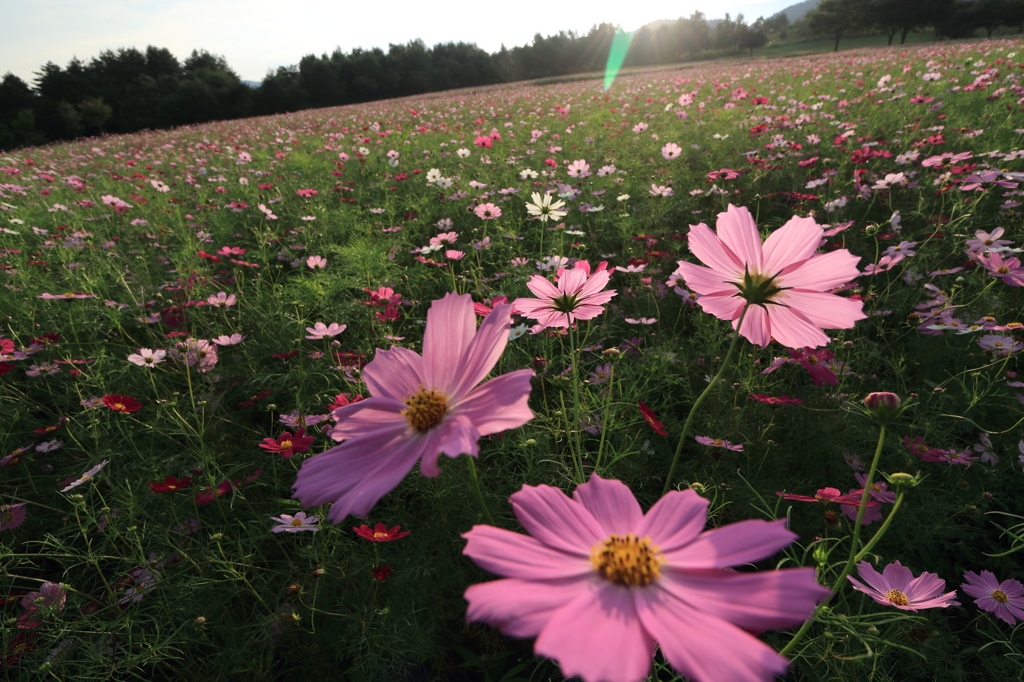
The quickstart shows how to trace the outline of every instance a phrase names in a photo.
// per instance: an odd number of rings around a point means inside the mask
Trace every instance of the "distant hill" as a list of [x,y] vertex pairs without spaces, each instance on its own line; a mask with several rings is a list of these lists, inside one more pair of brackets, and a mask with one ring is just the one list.
[[261,86],[261,82],[257,81],[245,80],[241,80],[241,83],[251,88],[258,88]]
[[795,22],[803,18],[809,11],[813,9],[819,4],[820,0],[804,0],[806,1],[787,7],[781,11],[787,16],[790,23]]

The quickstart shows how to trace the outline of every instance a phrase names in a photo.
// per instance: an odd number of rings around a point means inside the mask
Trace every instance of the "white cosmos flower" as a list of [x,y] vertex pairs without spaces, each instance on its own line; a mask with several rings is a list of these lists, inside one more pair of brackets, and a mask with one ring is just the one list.
[[550,220],[558,221],[566,216],[568,212],[559,210],[565,206],[565,201],[558,200],[553,203],[551,194],[542,194],[535,192],[531,194],[533,203],[527,203],[526,208],[529,214],[537,217],[543,222]]

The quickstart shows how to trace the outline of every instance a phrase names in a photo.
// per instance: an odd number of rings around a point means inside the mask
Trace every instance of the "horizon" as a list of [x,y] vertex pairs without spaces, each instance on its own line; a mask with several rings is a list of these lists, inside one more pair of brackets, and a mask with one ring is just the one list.
[[[710,21],[743,14],[749,22],[761,16],[766,18],[795,4],[800,0],[733,1],[712,16],[696,2],[671,3],[664,0],[648,3],[638,12],[609,6],[585,18],[569,7],[553,7],[537,0],[517,4],[515,17],[480,16],[478,7],[462,0],[443,0],[430,6],[435,10],[425,13],[422,4],[401,0],[389,6],[388,25],[374,17],[360,16],[363,25],[350,21],[351,10],[318,0],[297,0],[286,17],[267,0],[227,0],[212,6],[199,0],[171,0],[158,6],[136,0],[41,0],[30,5],[0,0],[0,10],[8,19],[7,39],[0,45],[0,74],[12,73],[32,85],[41,66],[51,61],[63,69],[74,57],[86,63],[104,51],[134,47],[142,51],[149,45],[168,49],[181,62],[198,48],[223,57],[242,80],[260,82],[279,67],[297,64],[303,56],[329,54],[338,49],[350,54],[355,49],[388,49],[389,44],[403,44],[419,39],[429,47],[449,42],[474,44],[491,54],[507,48],[531,44],[536,33],[546,37],[564,31],[585,34],[596,24],[612,23],[632,32],[653,21],[673,21],[701,10]],[[310,22],[306,17],[327,14],[327,20]],[[339,33],[332,32],[335,25],[343,27]]]

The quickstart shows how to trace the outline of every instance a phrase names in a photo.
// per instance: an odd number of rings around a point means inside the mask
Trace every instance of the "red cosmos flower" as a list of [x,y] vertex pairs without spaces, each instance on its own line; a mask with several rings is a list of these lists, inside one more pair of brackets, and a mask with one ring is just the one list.
[[213,488],[208,487],[194,497],[196,505],[202,505],[211,503],[216,499],[232,491],[232,482],[225,480]]
[[771,397],[765,394],[750,394],[748,398],[771,405],[795,405],[803,404],[803,400],[786,396]]
[[3,658],[0,662],[0,668],[9,667],[17,664],[25,654],[37,648],[34,642],[39,633],[34,630],[19,630],[17,635],[11,640],[3,654]]
[[392,571],[388,566],[380,566],[373,569],[372,570],[373,577],[379,581],[383,581],[389,577]]
[[305,452],[309,450],[311,445],[315,440],[315,437],[305,436],[305,431],[304,427],[299,427],[294,434],[287,432],[282,433],[277,439],[271,438],[265,438],[259,446],[260,447],[271,452],[276,452],[280,453],[282,459],[287,459],[293,456],[297,452]]
[[342,393],[335,395],[334,402],[326,408],[330,411],[356,403],[364,399],[364,396],[357,394]]
[[118,394],[103,395],[102,400],[105,405],[114,411],[130,413],[140,410],[142,406],[135,398]]
[[802,350],[787,350],[792,359],[797,362],[808,371],[815,386],[822,386],[825,382],[833,386],[838,385],[838,379],[834,372],[822,363],[828,362],[834,358],[834,354],[830,351],[822,349],[817,350],[805,346]]
[[180,489],[186,488],[190,486],[191,481],[191,477],[185,477],[179,480],[172,476],[169,476],[165,478],[163,483],[159,483],[149,482],[153,493],[158,493],[171,492]]
[[832,502],[859,507],[862,490],[854,492],[853,494],[843,495],[838,489],[826,487],[817,491],[814,497],[809,496],[777,492],[776,495],[788,500],[827,503]]
[[638,402],[638,406],[644,419],[651,427],[655,432],[661,435],[668,435],[664,429],[664,425],[658,420],[654,412],[642,402]]
[[271,357],[278,358],[289,358],[294,356],[299,353],[298,349],[290,352],[281,354],[275,354]]
[[410,534],[408,531],[402,532],[398,532],[402,526],[396,526],[388,530],[384,523],[377,523],[372,530],[364,524],[359,527],[353,527],[353,529],[359,536],[371,541],[381,542],[399,539]]

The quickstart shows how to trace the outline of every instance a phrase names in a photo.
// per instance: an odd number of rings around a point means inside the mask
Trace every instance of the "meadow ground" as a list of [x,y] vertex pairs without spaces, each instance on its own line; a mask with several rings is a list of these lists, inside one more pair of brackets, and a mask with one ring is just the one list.
[[501,86],[20,150],[0,155],[0,491],[4,597],[3,679],[460,680],[639,679],[766,680],[789,664],[789,680],[1021,680],[1024,505],[1024,270],[1020,263],[1024,168],[1024,45],[1002,41],[902,46],[782,59],[709,63],[603,79]]

